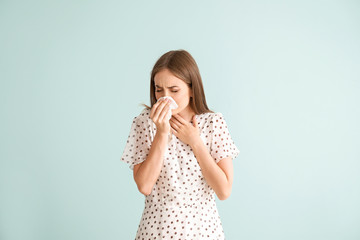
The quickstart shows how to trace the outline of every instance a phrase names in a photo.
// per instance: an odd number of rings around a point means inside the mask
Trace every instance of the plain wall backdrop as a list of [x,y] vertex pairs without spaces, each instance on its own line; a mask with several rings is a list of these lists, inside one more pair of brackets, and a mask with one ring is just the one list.
[[223,113],[234,141],[241,153],[234,161],[234,181],[232,195],[226,200],[217,202],[226,238],[230,240],[360,240],[360,44],[360,1],[160,1],[20,1],[0,0],[0,104],[1,108],[0,155],[0,240],[109,240],[134,239],[144,205],[144,196],[137,190],[130,168],[120,161],[133,118],[142,111],[141,103],[150,104],[150,72],[157,59],[167,51],[181,49],[189,51],[198,63],[202,77],[208,106],[214,111]]

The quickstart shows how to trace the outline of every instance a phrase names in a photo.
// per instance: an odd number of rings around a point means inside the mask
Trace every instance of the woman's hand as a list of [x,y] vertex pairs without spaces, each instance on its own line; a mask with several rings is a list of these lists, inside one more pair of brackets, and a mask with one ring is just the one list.
[[157,129],[157,133],[164,134],[168,135],[170,131],[170,124],[168,118],[168,114],[170,114],[170,101],[167,99],[158,102],[154,104],[152,108],[150,113],[150,117],[155,124]]
[[174,114],[170,120],[170,124],[173,132],[175,136],[179,138],[182,142],[191,146],[195,143],[200,140],[200,133],[196,119],[194,114],[193,118],[193,124],[189,123],[178,114],[175,115]]

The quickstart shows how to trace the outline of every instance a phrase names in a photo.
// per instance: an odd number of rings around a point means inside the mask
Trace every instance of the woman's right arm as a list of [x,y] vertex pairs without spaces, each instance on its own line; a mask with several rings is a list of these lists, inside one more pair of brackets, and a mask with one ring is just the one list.
[[153,107],[150,114],[150,117],[156,125],[157,129],[156,133],[147,157],[143,162],[138,164],[133,167],[133,173],[134,179],[140,192],[146,196],[150,194],[154,185],[159,177],[163,162],[163,158],[165,153],[168,142],[168,136],[170,129],[170,124],[167,115],[170,111],[169,106],[169,101],[165,100],[166,101],[157,102]]
[[163,158],[165,153],[166,148],[168,139],[168,135],[166,134],[156,133],[146,160],[141,163],[134,166],[133,172],[135,181],[140,192],[145,195],[150,195],[151,191],[159,176],[163,162]]

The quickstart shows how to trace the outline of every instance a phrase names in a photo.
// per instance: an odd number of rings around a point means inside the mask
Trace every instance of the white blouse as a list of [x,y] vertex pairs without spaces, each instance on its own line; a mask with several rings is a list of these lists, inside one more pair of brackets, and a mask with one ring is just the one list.
[[[151,194],[145,197],[145,206],[135,239],[182,239],[186,240],[213,239],[219,240],[225,238],[219,214],[216,205],[214,191],[207,183],[202,174],[201,169],[196,159],[190,146],[184,143],[173,134],[169,140],[167,148],[164,155],[162,168],[159,177],[152,190]],[[223,115],[220,113],[204,113],[195,116],[200,130],[200,136],[215,162],[218,163],[221,159],[229,157],[233,159],[237,157],[240,152],[233,142]],[[156,133],[156,125],[149,116],[151,110],[145,108],[138,116],[134,117],[127,142],[120,161],[128,163],[131,170],[135,165],[144,161],[148,155],[152,143]]]

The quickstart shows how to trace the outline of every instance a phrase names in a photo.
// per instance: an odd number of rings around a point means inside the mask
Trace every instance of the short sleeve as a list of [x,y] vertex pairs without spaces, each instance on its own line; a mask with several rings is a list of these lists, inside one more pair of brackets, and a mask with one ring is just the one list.
[[147,119],[145,117],[137,116],[133,120],[126,144],[121,159],[125,163],[129,164],[129,168],[133,170],[134,165],[138,164],[144,161],[147,157],[150,150],[151,145],[150,130],[150,126]]
[[230,157],[233,159],[237,157],[240,152],[238,148],[236,146],[232,139],[228,128],[226,122],[222,113],[215,113],[213,117],[211,122],[211,126],[212,130],[211,129],[212,136],[211,140],[210,153],[211,155],[214,159],[217,164],[221,159],[225,158]]

